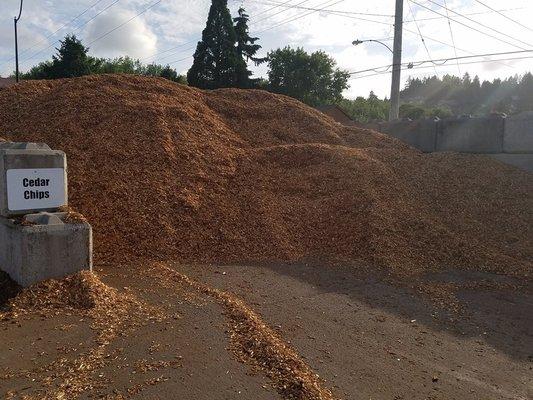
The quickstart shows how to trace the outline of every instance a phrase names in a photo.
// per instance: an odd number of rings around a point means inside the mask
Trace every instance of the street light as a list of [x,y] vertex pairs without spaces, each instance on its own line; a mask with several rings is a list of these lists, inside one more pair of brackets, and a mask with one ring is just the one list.
[[23,0],[20,1],[20,6],[19,13],[18,17],[14,17],[14,24],[15,44],[15,56],[16,62],[15,60],[16,66],[16,70],[15,74],[17,84],[19,81],[19,68],[18,47],[18,39],[17,28],[17,24],[21,17],[22,10],[23,4]]
[[378,40],[371,39],[365,40],[361,40],[357,39],[352,42],[353,45],[356,46],[366,42],[373,42],[378,43],[384,46],[392,53],[393,53],[393,50],[386,44],[385,43]]

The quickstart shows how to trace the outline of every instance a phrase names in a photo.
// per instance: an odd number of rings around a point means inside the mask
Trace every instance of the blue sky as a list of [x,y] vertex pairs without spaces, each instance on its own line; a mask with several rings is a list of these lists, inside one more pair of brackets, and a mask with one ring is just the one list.
[[[195,45],[201,36],[211,0],[82,0],[78,1],[58,0],[25,0],[23,14],[19,24],[19,44],[22,71],[52,56],[58,40],[68,33],[74,33],[89,45],[91,54],[104,57],[127,55],[149,62],[168,64],[185,74],[191,63]],[[229,0],[230,9],[234,15],[240,5],[244,5],[251,17],[251,33],[259,36],[263,54],[270,50],[287,45],[301,46],[310,51],[322,49],[335,58],[341,68],[351,71],[358,71],[391,64],[391,53],[380,44],[368,43],[355,47],[350,43],[355,39],[383,39],[392,47],[394,0],[289,0]],[[533,49],[533,4],[530,0],[405,0],[404,9],[405,28],[404,33],[403,58],[405,62],[458,56]],[[458,66],[452,61],[434,68],[429,64],[421,65],[418,69],[404,71],[402,78],[446,73],[479,75],[483,79],[501,78],[533,70],[533,58],[496,62],[472,63]],[[14,70],[13,51],[13,18],[18,12],[19,0],[0,0],[0,75],[5,76]],[[366,96],[372,90],[380,96],[386,96],[390,89],[390,73],[350,80],[351,88],[346,93],[347,97]],[[258,76],[266,74],[266,67],[252,68]],[[504,56],[516,58],[533,54],[529,53]],[[145,13],[127,22],[152,4]],[[121,24],[125,24],[106,36],[102,36]],[[463,62],[495,59],[467,59]],[[446,18],[445,1],[451,21]],[[489,7],[502,12],[505,16],[490,10]],[[419,31],[425,39],[426,48],[420,37]],[[306,8],[325,9],[315,12]],[[452,45],[452,34],[456,45],[455,50]]]

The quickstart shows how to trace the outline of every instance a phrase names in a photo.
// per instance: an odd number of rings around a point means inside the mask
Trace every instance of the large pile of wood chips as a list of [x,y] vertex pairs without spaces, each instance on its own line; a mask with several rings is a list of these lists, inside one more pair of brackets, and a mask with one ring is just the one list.
[[481,156],[444,153],[425,155],[392,138],[372,131],[344,127],[293,99],[261,91],[231,89],[206,92],[160,79],[121,75],[106,75],[54,81],[29,81],[0,91],[0,135],[9,140],[45,142],[55,149],[64,150],[68,156],[70,205],[88,218],[94,228],[97,262],[116,262],[131,256],[197,262],[295,261],[308,260],[387,268],[393,274],[404,276],[443,267],[493,271],[520,276],[527,276],[533,254],[533,175]]

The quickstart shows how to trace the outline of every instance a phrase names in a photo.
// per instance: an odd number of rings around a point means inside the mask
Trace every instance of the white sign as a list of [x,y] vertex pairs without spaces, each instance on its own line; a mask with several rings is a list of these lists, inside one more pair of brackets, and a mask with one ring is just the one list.
[[57,208],[67,203],[65,189],[65,171],[61,168],[41,168],[39,169],[11,169],[6,171],[7,194],[8,200],[8,209],[11,211],[32,210]]

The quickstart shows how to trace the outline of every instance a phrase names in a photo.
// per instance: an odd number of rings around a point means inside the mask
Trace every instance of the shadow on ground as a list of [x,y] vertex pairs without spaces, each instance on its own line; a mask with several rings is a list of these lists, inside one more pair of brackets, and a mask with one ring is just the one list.
[[16,296],[22,289],[21,287],[12,280],[10,278],[6,273],[0,271],[0,311],[4,310],[8,304],[9,300]]
[[[447,332],[462,338],[469,337],[481,337],[488,343],[511,357],[520,361],[533,361],[533,282],[488,273],[457,271],[452,270],[441,273],[429,274],[417,280],[416,285],[426,285],[437,288],[437,298],[441,287],[457,286],[455,293],[442,293],[443,300],[432,301],[429,296],[420,295],[414,288],[416,282],[404,282],[402,286],[387,283],[385,274],[377,272],[369,276],[368,272],[359,274],[354,268],[305,264],[296,264],[264,263],[259,265],[220,266],[229,273],[232,269],[252,268],[257,270],[268,269],[278,275],[284,275],[309,285],[322,293],[335,293],[347,296],[355,301],[361,301],[375,308],[380,308],[408,320],[416,319],[417,323],[423,324],[432,329]],[[460,312],[451,311],[450,299],[460,306]],[[514,286],[521,287],[517,290],[510,289]],[[448,298],[448,294],[452,294],[452,298]]]

